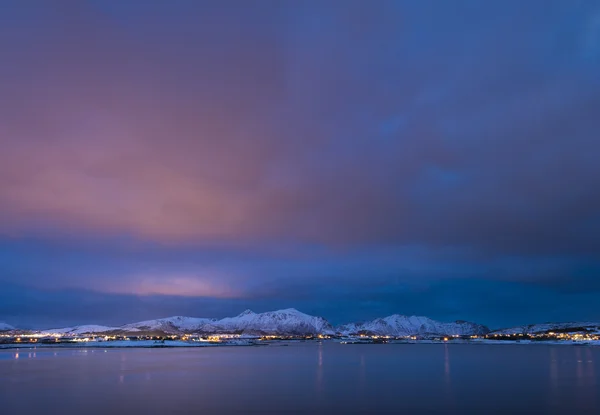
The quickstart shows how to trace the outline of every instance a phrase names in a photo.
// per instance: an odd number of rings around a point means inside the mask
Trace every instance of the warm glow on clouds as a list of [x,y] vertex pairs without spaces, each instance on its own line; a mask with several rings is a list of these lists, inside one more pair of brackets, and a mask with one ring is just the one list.
[[166,295],[171,296],[194,297],[231,298],[238,298],[242,294],[235,288],[226,286],[217,282],[206,279],[201,276],[191,275],[167,275],[147,276],[129,276],[122,282],[118,282],[113,285],[104,287],[98,287],[98,291],[107,293],[128,294],[141,295],[145,296],[150,295]]
[[[461,40],[460,45],[412,24],[404,16],[424,12],[390,2],[366,6],[351,1],[341,14],[334,3],[322,7],[320,24],[311,21],[316,4],[301,8],[289,16],[283,4],[266,11],[249,3],[234,11],[217,7],[204,11],[190,4],[156,22],[157,5],[132,15],[125,2],[122,9],[84,3],[69,3],[71,14],[49,4],[36,11],[18,7],[14,19],[39,19],[30,32],[23,33],[17,23],[3,28],[7,65],[0,72],[6,81],[0,101],[0,232],[27,235],[43,224],[70,230],[92,231],[107,235],[118,233],[165,242],[215,242],[266,239],[350,245],[373,243],[499,244],[509,246],[520,239],[524,228],[531,239],[559,217],[574,226],[592,217],[600,201],[586,190],[599,184],[593,152],[597,89],[592,86],[595,64],[589,60],[589,41],[572,52],[576,58],[564,59],[559,46],[534,34],[555,29],[547,22],[534,29],[512,16],[510,7],[498,14],[498,21],[475,37],[469,34],[480,27],[457,26],[435,14],[431,23],[448,26]],[[530,74],[551,57],[566,68],[543,77]],[[411,50],[412,37],[424,36],[419,54]],[[564,180],[564,171],[579,187],[549,185]],[[500,41],[496,33],[504,31],[506,19],[515,29]],[[529,220],[536,206],[543,206],[547,215]],[[449,71],[432,70],[440,60],[449,62]],[[122,13],[133,21],[125,25],[112,14]],[[538,42],[557,51],[546,57]],[[589,37],[587,18],[583,18],[581,32]],[[454,50],[470,49],[472,55],[452,54]],[[473,8],[449,12],[478,14]],[[548,122],[532,122],[529,113]],[[526,45],[541,51],[532,55]],[[490,233],[498,234],[498,241],[489,238]],[[469,56],[480,56],[472,65]]]

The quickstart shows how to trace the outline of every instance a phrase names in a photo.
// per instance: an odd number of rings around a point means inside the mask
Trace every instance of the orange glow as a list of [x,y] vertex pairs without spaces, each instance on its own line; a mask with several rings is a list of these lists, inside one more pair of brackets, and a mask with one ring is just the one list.
[[171,274],[163,275],[147,275],[143,276],[135,275],[128,275],[118,284],[107,284],[102,281],[94,282],[93,289],[96,291],[110,293],[122,293],[139,295],[143,296],[150,295],[161,295],[220,298],[238,298],[243,296],[241,291],[226,284],[217,282],[219,280],[226,280],[225,276],[219,277],[215,272],[207,271],[211,273],[210,279],[197,275],[188,275],[184,274],[176,275]]

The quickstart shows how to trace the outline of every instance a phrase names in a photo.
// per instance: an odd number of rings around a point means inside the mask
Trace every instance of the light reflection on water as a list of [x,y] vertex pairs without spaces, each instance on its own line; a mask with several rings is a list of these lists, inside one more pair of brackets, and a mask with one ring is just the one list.
[[[345,345],[326,343],[294,343],[286,347],[273,346],[188,349],[39,350],[31,351],[0,351],[0,400],[4,413],[24,413],[43,412],[57,402],[69,403],[60,411],[64,414],[79,413],[191,413],[232,413],[264,412],[325,413],[386,411],[412,413],[440,411],[446,413],[572,413],[600,413],[598,373],[594,367],[600,359],[600,348],[573,346],[519,345]],[[102,411],[98,410],[90,402],[101,402]]]
[[450,366],[449,353],[448,344],[444,344],[444,370],[445,378],[446,382],[450,383]]
[[596,386],[597,380],[595,376],[593,355],[591,349],[584,349],[579,347],[575,347],[576,372],[577,384],[577,401],[575,407],[579,410],[592,407],[596,407],[598,391]]
[[316,388],[318,395],[322,394],[323,390],[323,347],[322,343],[319,343],[318,347],[317,345],[318,354],[317,377]]
[[454,406],[455,404],[454,396],[452,386],[452,381],[450,369],[450,350],[448,344],[444,344],[444,372],[445,392],[444,397],[445,395],[445,400],[450,407]]

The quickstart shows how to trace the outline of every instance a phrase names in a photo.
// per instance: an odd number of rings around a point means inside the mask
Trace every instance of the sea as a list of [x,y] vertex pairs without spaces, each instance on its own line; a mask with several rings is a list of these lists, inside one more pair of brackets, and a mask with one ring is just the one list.
[[0,349],[0,414],[320,414],[600,414],[600,347],[568,345],[520,344],[493,345],[479,344],[342,344],[329,341],[311,342],[274,343],[264,346],[173,348],[87,348]]

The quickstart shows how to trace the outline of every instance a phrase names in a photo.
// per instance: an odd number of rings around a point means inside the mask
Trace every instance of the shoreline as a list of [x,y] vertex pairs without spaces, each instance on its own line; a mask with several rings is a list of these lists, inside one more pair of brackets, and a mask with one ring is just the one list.
[[[254,341],[244,342],[199,342],[167,341],[163,343],[158,343],[147,341],[113,341],[45,344],[31,343],[16,343],[0,344],[0,350],[28,350],[51,349],[139,349],[190,348],[243,347],[288,346],[289,344],[302,343],[299,341],[283,340],[279,341],[259,342]],[[376,345],[380,346],[403,345],[488,345],[519,345],[523,346],[538,345],[561,346],[600,346],[600,341],[583,341],[579,342],[567,341],[543,341],[477,340],[441,341],[424,340],[420,341],[391,341],[384,343],[379,343],[364,341],[325,341],[329,343],[335,343],[346,346],[361,345]],[[318,346],[323,343],[314,341],[305,343],[313,343]]]

